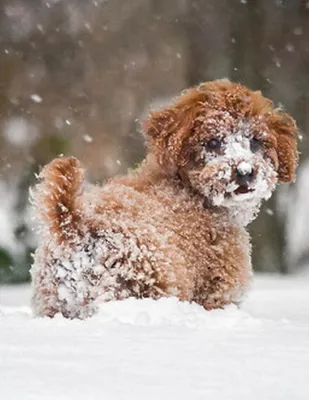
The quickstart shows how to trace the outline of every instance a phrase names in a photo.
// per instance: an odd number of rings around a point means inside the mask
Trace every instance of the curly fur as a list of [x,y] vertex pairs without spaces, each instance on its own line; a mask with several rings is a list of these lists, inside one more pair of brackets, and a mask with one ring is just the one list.
[[[84,318],[94,313],[99,302],[130,297],[142,298],[147,297],[177,296],[182,300],[194,301],[209,309],[240,302],[250,283],[251,272],[250,239],[245,227],[254,217],[262,200],[269,197],[277,182],[290,182],[294,180],[298,157],[296,143],[297,129],[293,118],[272,106],[271,101],[241,85],[221,80],[203,84],[184,93],[171,107],[152,113],[145,125],[145,133],[148,138],[149,154],[139,168],[125,176],[112,179],[102,187],[88,185],[83,188],[83,170],[76,158],[58,158],[45,167],[40,176],[41,180],[34,193],[34,203],[42,224],[42,236],[32,269],[33,285],[33,308],[37,315],[53,316],[59,312],[69,318]],[[240,183],[238,172],[250,167],[252,171],[249,183]],[[207,147],[213,138],[220,141],[220,148],[214,150]],[[252,151],[252,137],[258,144],[258,150]]]

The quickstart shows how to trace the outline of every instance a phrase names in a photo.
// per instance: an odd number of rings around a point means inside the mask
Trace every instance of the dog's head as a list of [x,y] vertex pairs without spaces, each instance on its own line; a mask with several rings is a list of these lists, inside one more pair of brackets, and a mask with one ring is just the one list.
[[184,183],[205,197],[209,203],[216,206],[233,207],[237,204],[259,204],[261,200],[269,198],[277,182],[290,182],[294,180],[298,160],[297,145],[297,129],[293,118],[279,109],[274,108],[272,102],[259,92],[254,92],[239,84],[234,84],[226,80],[203,83],[198,87],[188,91],[175,101],[174,105],[157,112],[153,112],[144,127],[149,140],[150,152],[154,153],[161,168],[168,174],[180,177]]

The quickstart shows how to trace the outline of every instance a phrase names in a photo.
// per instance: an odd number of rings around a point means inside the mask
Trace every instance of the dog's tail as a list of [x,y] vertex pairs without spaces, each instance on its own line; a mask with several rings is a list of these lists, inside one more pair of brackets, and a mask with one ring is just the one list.
[[79,223],[81,216],[80,211],[77,204],[77,200],[80,194],[82,185],[84,178],[84,171],[79,161],[72,156],[67,158],[57,158],[47,165],[43,169],[39,175],[40,182],[31,194],[31,198],[37,214],[39,218],[53,235],[59,243],[69,240],[73,240],[75,236],[79,234]]

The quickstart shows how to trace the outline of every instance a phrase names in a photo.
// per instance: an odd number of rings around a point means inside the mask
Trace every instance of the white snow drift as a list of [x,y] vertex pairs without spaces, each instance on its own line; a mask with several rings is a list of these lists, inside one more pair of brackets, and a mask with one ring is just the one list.
[[32,399],[93,399],[116,400],[120,399],[145,400],[246,399],[309,399],[308,367],[309,363],[309,282],[298,278],[259,278],[248,299],[240,310],[231,305],[224,310],[207,312],[196,304],[182,303],[173,298],[156,301],[131,299],[121,302],[104,303],[97,315],[87,320],[66,320],[62,317],[37,319],[33,318],[29,306],[29,288],[24,286],[18,287],[0,287],[0,371],[1,399],[7,400]]

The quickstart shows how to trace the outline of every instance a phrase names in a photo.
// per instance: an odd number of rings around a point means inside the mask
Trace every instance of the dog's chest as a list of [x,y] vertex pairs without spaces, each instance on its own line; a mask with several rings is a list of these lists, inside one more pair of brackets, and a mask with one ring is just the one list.
[[238,269],[239,265],[250,263],[250,245],[249,236],[245,229],[229,221],[228,217],[212,213],[207,210],[191,212],[177,216],[178,224],[179,247],[192,267],[196,268],[200,271],[205,271],[228,267]]

